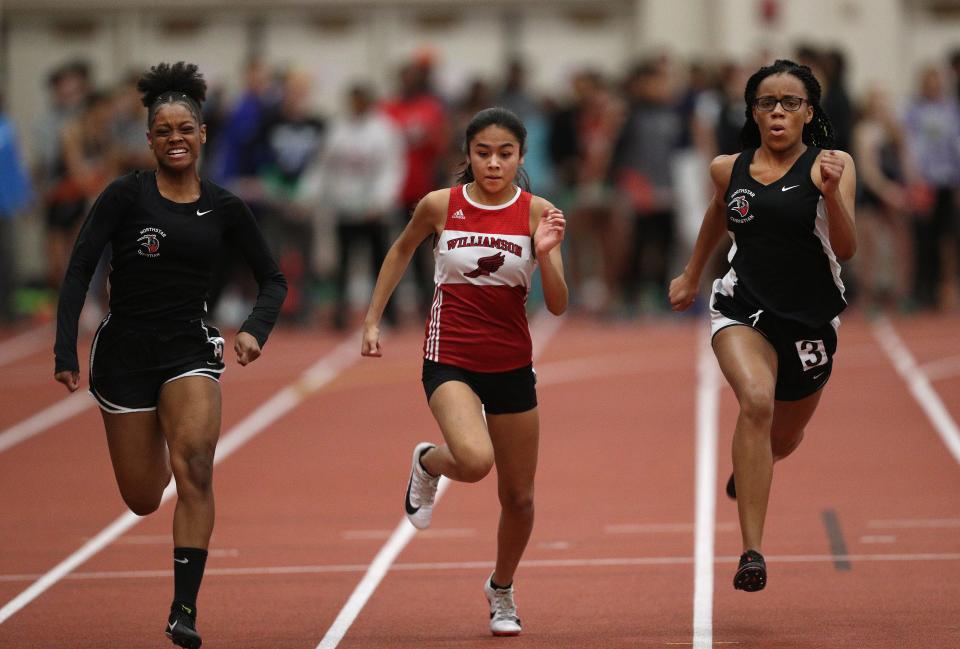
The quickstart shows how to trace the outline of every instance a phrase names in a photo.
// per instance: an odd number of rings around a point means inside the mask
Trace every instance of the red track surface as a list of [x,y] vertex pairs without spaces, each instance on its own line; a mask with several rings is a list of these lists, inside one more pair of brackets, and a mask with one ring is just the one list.
[[[478,485],[453,484],[439,502],[431,530],[413,537],[339,644],[342,648],[604,647],[684,647],[693,643],[696,364],[703,319],[640,325],[567,320],[537,359],[542,428],[536,528],[516,581],[525,634],[516,640],[489,637],[481,584],[492,566],[498,509],[493,475]],[[874,337],[869,323],[852,314],[841,329],[837,368],[801,448],[777,468],[765,539],[770,581],[765,592],[745,595],[729,585],[740,546],[735,507],[721,493],[730,468],[729,444],[737,406],[728,388],[721,391],[712,646],[766,649],[819,648],[945,649],[960,646],[960,468]],[[216,466],[218,518],[199,606],[204,648],[315,648],[400,519],[410,450],[415,441],[439,439],[419,384],[420,328],[410,328],[387,339],[385,358],[355,364]],[[0,607],[125,512],[113,481],[97,411],[92,407],[0,453]],[[0,625],[0,648],[168,647],[162,628],[172,589],[169,534],[172,503],[167,503]],[[263,358],[248,369],[231,366],[224,379],[225,433],[341,341],[329,335],[281,331],[272,339]],[[918,317],[893,323],[919,364],[946,359],[933,386],[955,421],[960,421],[960,317]],[[8,363],[0,377],[0,438],[2,431],[65,397],[51,378],[51,356],[46,349]],[[834,512],[849,556],[849,570],[834,560],[823,512]]]

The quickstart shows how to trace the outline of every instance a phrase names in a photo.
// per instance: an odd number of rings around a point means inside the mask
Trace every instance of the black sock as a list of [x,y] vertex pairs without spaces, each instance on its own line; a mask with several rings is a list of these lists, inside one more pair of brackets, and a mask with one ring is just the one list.
[[174,577],[175,585],[174,601],[182,603],[195,610],[198,591],[203,575],[208,552],[204,549],[181,547],[175,547],[174,552]]
[[490,584],[493,589],[498,590],[509,590],[512,586],[512,582],[505,586],[501,586],[497,584],[493,581],[493,578],[491,574],[490,580]]

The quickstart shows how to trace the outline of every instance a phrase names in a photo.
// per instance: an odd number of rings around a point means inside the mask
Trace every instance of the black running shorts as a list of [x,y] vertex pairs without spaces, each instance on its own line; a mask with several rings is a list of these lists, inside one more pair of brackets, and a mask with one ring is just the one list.
[[778,357],[778,368],[774,399],[786,401],[800,400],[816,392],[826,384],[831,374],[837,346],[836,328],[839,324],[839,318],[814,328],[795,321],[781,318],[747,304],[733,296],[725,294],[718,279],[714,284],[714,291],[711,301],[711,338],[728,326],[742,325],[751,327],[760,333],[773,345]]
[[428,402],[437,388],[446,381],[459,381],[468,385],[478,396],[487,414],[511,414],[529,411],[537,406],[537,399],[535,386],[536,378],[532,364],[509,371],[488,373],[471,371],[452,365],[439,363],[425,359],[423,360],[422,380]]
[[217,329],[198,320],[173,327],[159,328],[140,323],[126,322],[108,314],[99,327],[92,343],[90,366],[90,391],[103,411],[114,413],[151,411],[156,409],[161,388],[165,383],[188,376],[202,376],[218,381],[225,368],[223,361],[224,340]]

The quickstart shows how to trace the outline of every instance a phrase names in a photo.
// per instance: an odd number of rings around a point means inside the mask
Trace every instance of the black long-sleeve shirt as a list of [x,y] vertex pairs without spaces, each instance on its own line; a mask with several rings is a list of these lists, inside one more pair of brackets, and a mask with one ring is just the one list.
[[118,318],[154,326],[174,328],[203,317],[206,312],[206,299],[223,250],[230,246],[238,249],[247,261],[259,285],[258,297],[252,312],[239,330],[252,334],[262,347],[276,321],[287,290],[287,284],[269,250],[252,213],[240,199],[212,182],[202,180],[200,199],[191,203],[177,203],[164,198],[157,189],[156,172],[138,171],[121,177],[107,187],[93,206],[78,236],[60,293],[55,354],[56,371],[79,370],[76,350],[78,321],[91,278],[107,243],[112,243],[113,254],[110,276],[110,312]]

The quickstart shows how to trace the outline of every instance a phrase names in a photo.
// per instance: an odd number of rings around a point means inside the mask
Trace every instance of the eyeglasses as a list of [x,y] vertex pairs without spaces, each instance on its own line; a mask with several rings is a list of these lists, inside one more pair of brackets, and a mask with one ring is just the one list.
[[780,104],[785,111],[792,112],[798,111],[806,100],[805,98],[787,95],[779,99],[774,96],[765,96],[757,97],[754,101],[754,106],[760,111],[765,112],[769,112],[773,111],[778,103]]

